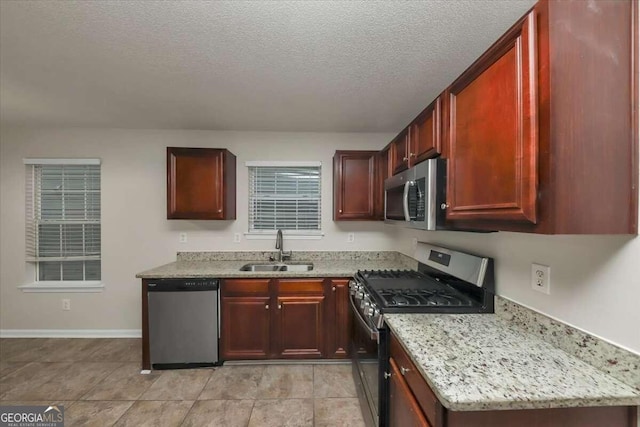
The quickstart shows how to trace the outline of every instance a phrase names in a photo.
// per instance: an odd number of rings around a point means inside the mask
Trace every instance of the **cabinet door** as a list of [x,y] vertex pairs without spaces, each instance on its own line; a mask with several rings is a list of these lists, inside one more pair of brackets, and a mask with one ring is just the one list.
[[348,350],[349,346],[351,325],[350,324],[351,317],[349,315],[349,279],[330,279],[329,284],[331,294],[328,300],[329,308],[327,312],[326,331],[327,329],[327,357],[332,358],[344,358],[348,357]]
[[380,151],[376,157],[376,172],[375,195],[374,204],[375,218],[379,220],[384,220],[384,181],[391,175],[389,170],[390,160],[389,162],[390,152],[390,148],[387,148]]
[[226,150],[220,149],[167,147],[167,219],[235,219],[235,156]]
[[449,122],[448,137],[448,199],[447,220],[504,220],[536,223],[536,211],[538,135],[537,110],[537,61],[535,12],[532,12],[515,26],[450,86],[446,109]]
[[274,309],[275,335],[274,355],[278,358],[320,358],[325,356],[325,345],[324,314],[325,308],[324,279],[281,279],[276,282],[277,296],[277,305]]
[[409,133],[407,128],[401,132],[391,144],[391,169],[393,174],[398,173],[408,168],[409,163],[408,150],[408,142]]
[[410,125],[410,133],[409,137],[410,143],[410,151],[408,156],[411,166],[422,161],[436,156],[441,153],[441,98],[437,97]]
[[334,158],[334,220],[375,220],[374,202],[376,197],[376,161],[377,151],[336,151]]
[[391,375],[390,379],[389,388],[390,401],[389,406],[389,414],[390,426],[396,426],[409,427],[414,426],[431,427],[421,410],[417,402],[405,381],[394,359],[390,357],[390,371]]
[[270,297],[223,297],[221,305],[221,360],[246,359],[266,359],[270,354]]

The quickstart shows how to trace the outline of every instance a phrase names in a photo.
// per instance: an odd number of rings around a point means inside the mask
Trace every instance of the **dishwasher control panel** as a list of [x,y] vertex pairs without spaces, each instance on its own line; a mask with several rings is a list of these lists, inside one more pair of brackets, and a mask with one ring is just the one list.
[[203,278],[191,278],[189,279],[167,279],[149,280],[147,284],[148,291],[153,292],[191,291],[200,291],[219,290],[219,279]]

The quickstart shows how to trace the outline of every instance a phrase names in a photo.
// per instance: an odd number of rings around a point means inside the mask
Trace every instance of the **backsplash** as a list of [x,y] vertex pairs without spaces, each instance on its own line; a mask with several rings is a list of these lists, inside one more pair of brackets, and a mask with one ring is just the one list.
[[513,302],[500,296],[496,296],[495,310],[496,314],[512,322],[527,332],[536,335],[560,349],[578,358],[600,370],[633,387],[640,391],[640,355],[621,348],[580,330]]
[[[399,252],[391,251],[294,251],[290,261],[295,262],[306,261],[359,260],[366,261],[385,260],[398,261],[403,264],[405,268],[415,270],[417,267],[418,262],[414,259]],[[208,252],[205,251],[201,252],[177,252],[177,261],[242,261],[240,260],[253,261],[260,260],[269,261],[270,257],[277,257],[277,251],[232,251]]]

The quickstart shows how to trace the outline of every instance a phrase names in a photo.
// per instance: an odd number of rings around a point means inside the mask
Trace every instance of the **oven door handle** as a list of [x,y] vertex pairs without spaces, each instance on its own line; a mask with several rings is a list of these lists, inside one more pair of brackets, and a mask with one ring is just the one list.
[[349,301],[350,299],[350,304],[356,318],[362,327],[366,329],[369,334],[371,340],[374,341],[379,342],[379,334],[376,328],[372,329],[368,323],[363,319],[356,307],[353,300],[350,295]]

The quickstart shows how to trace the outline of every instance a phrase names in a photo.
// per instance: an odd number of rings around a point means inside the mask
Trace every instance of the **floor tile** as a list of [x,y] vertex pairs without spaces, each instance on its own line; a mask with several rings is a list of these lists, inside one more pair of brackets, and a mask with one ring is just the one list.
[[254,403],[254,400],[208,400],[206,401],[197,401],[192,407],[182,425],[185,427],[215,426],[216,427],[245,427],[248,425]]
[[98,361],[121,362],[134,362],[141,363],[142,353],[141,351],[142,345],[141,339],[135,338],[130,339],[103,339],[101,345],[92,353],[87,357],[86,361]]
[[113,371],[86,394],[82,396],[82,400],[136,400],[162,375],[157,371],[153,371],[149,374],[140,374],[140,365],[136,363],[125,363]]
[[117,422],[122,416],[134,403],[130,401],[81,401],[73,403],[67,410],[65,407],[65,421],[64,425],[67,427],[76,426],[101,427],[106,426],[110,426]]
[[56,362],[79,361],[83,361],[87,360],[88,356],[94,352],[98,348],[102,341],[101,339],[64,338],[62,339],[55,339],[48,342],[44,346],[47,350],[46,354],[44,354],[37,360],[44,362]]
[[314,399],[315,427],[366,427],[362,415],[358,398],[327,398],[325,399]]
[[64,406],[65,412],[75,401],[63,401],[57,400],[37,401],[15,400],[0,400],[0,406]]
[[191,370],[167,370],[162,372],[160,376],[141,397],[142,400],[196,400],[203,389],[212,373],[212,369],[195,369]]
[[258,396],[258,387],[264,371],[264,366],[225,366],[215,369],[203,391],[198,398],[198,400],[233,399],[256,399]]
[[[31,362],[19,369],[5,376],[0,379],[0,400],[44,400],[33,395],[42,385],[58,375],[64,374],[73,364],[71,363],[51,363]],[[54,397],[52,396],[46,396],[44,401]]]
[[2,339],[0,346],[0,359],[6,362],[16,362],[20,361],[29,362],[38,361],[40,358],[49,353],[49,346],[55,345],[57,339],[49,338],[27,338],[25,339]]
[[313,399],[275,399],[271,400],[256,400],[251,415],[249,423],[249,427],[309,427],[313,426]]
[[121,417],[115,426],[122,427],[165,427],[179,426],[182,422],[192,406],[194,401],[136,401],[126,413]]
[[8,362],[0,361],[0,378],[4,377],[5,376],[26,365],[29,362]]
[[296,398],[309,398],[313,397],[313,365],[267,365],[264,369],[262,377],[259,386],[258,393],[259,399]]
[[77,400],[88,392],[122,364],[118,363],[98,363],[78,362],[72,364],[66,369],[58,374],[42,385],[31,391],[29,395],[30,399],[39,400],[55,399],[68,400]]
[[333,397],[357,397],[352,371],[351,365],[343,364],[337,365],[314,365],[314,397],[318,398]]

